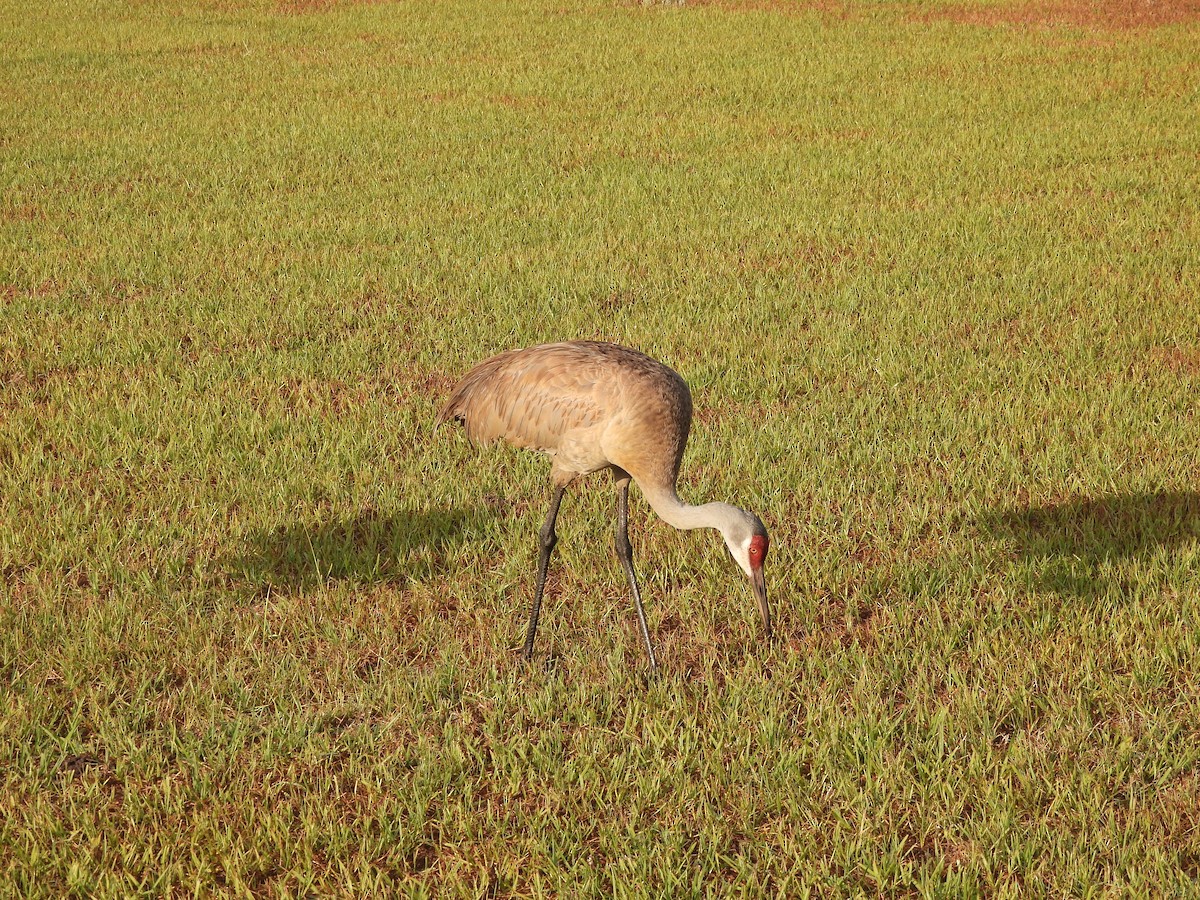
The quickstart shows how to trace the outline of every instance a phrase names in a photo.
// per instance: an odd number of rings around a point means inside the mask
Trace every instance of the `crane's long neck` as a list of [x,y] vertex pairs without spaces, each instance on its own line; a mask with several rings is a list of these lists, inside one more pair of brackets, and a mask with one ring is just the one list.
[[721,502],[714,502],[696,506],[690,505],[680,500],[673,488],[643,490],[643,494],[659,517],[675,528],[683,530],[702,528],[712,528],[724,532],[727,525],[736,519],[740,512],[737,508]]

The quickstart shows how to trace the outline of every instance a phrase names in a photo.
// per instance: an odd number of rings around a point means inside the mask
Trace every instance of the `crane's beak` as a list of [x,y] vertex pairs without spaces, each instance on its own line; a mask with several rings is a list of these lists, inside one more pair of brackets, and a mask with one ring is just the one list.
[[760,616],[768,639],[772,638],[772,629],[771,614],[763,568],[752,569],[751,584],[758,604]]

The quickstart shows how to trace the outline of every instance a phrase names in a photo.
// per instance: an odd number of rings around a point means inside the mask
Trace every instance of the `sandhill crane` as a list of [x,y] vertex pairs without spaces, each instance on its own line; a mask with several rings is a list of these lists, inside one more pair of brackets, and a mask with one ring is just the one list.
[[553,493],[549,511],[540,530],[538,572],[524,649],[526,659],[532,656],[550,555],[557,541],[555,525],[565,490],[578,477],[609,468],[617,489],[616,550],[628,579],[652,671],[658,668],[644,613],[628,535],[628,490],[633,478],[656,513],[676,529],[712,528],[720,531],[733,558],[749,578],[767,637],[771,635],[771,619],[763,568],[770,541],[762,523],[754,513],[720,502],[694,506],[681,502],[675,486],[690,427],[692,404],[689,388],[678,372],[638,351],[606,342],[579,341],[543,345],[501,353],[478,364],[458,382],[438,417],[438,423],[458,419],[472,441],[486,443],[500,437],[518,447],[541,451],[551,456]]

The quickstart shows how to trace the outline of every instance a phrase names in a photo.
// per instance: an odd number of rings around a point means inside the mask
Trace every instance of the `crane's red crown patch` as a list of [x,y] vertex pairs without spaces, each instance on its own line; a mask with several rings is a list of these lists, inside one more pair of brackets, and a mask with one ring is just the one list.
[[752,568],[756,568],[761,567],[766,557],[769,546],[768,538],[764,535],[756,535],[751,538],[749,548],[749,556]]

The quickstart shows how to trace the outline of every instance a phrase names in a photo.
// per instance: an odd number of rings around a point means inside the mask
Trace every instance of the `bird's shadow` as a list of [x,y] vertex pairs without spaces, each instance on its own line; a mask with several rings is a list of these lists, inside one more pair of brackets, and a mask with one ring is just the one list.
[[1110,587],[1111,576],[1104,573],[1111,563],[1148,556],[1158,548],[1176,546],[1200,539],[1200,493],[1187,491],[1119,494],[1072,499],[1064,502],[1031,507],[1023,506],[994,510],[981,516],[978,523],[985,535],[1014,546],[1021,559],[1034,564],[1041,588],[1079,596],[1095,596]]
[[444,553],[483,523],[480,513],[461,509],[428,510],[415,509],[386,512],[368,510],[347,518],[287,525],[249,534],[241,552],[227,562],[230,573],[256,591],[309,588],[332,581],[349,581],[357,583],[384,583],[426,579],[440,567]]

